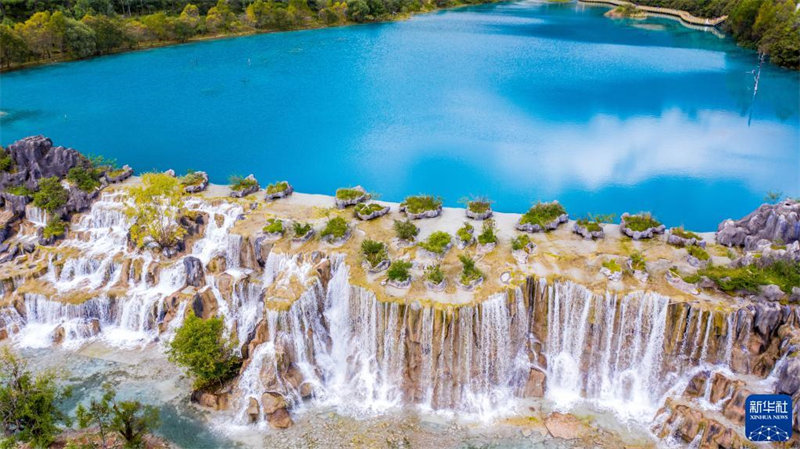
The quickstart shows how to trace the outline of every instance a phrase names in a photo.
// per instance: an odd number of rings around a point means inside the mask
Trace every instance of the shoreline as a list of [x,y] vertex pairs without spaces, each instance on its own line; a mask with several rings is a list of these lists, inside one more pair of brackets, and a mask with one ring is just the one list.
[[361,23],[348,21],[344,23],[329,25],[321,24],[285,30],[259,30],[255,28],[242,32],[223,34],[213,34],[197,36],[190,38],[185,41],[162,41],[144,42],[133,48],[113,50],[108,53],[79,58],[63,58],[46,61],[36,61],[9,67],[0,67],[0,74],[4,74],[26,70],[48,67],[71,62],[87,61],[99,58],[169,47],[177,47],[183,45],[261,35],[281,33],[286,33],[359,26],[400,22],[411,19],[416,16],[481,5],[501,3],[505,0],[482,0],[478,3],[470,4],[462,4],[446,7],[437,8],[430,10],[400,14],[392,18]]
[[626,5],[630,5],[643,11],[648,15],[651,15],[679,20],[681,23],[695,26],[716,28],[720,24],[727,20],[727,16],[723,16],[715,18],[705,18],[697,17],[686,11],[666,8],[647,6],[641,5],[623,0],[578,0],[578,3],[605,5],[617,7]]

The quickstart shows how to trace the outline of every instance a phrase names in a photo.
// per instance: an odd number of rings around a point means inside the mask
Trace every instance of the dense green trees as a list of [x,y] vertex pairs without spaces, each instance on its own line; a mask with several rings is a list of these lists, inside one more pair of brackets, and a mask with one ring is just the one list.
[[723,30],[729,31],[739,45],[757,50],[768,55],[772,63],[794,69],[800,69],[800,11],[797,7],[797,0],[639,0],[635,2],[644,5],[664,7],[685,10],[699,17],[717,17],[728,14],[728,20],[722,24]]
[[392,19],[400,15],[461,3],[480,3],[494,0],[353,0],[346,1],[326,0],[218,0],[185,1],[141,0],[134,2],[127,0],[70,0],[66,2],[51,0],[0,0],[0,66],[7,68],[32,63],[81,58],[162,43],[184,42],[196,36],[321,27],[353,22],[363,22]]

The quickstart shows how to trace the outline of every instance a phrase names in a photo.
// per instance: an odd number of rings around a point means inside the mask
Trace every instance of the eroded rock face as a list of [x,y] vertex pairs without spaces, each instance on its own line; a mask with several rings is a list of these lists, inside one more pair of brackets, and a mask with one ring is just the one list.
[[800,240],[800,203],[793,200],[787,200],[776,204],[764,204],[756,210],[740,220],[726,220],[719,225],[716,237],[717,243],[728,246],[742,246],[749,250],[755,248],[756,243],[763,239],[782,244],[788,244]]
[[191,256],[183,258],[183,262],[186,272],[186,284],[195,287],[201,287],[205,285],[205,277],[202,263],[198,258]]
[[81,163],[84,159],[77,150],[59,146],[53,148],[52,140],[43,136],[39,135],[24,138],[8,146],[7,150],[13,159],[16,167],[13,173],[0,173],[0,190],[10,186],[23,185],[34,190],[38,185],[38,179],[55,176],[62,178],[67,174],[70,169]]

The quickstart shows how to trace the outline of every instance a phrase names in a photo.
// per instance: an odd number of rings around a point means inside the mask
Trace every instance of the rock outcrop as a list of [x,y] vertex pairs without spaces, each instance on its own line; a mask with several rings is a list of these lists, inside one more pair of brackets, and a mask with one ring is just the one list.
[[0,190],[8,187],[21,185],[33,190],[38,186],[38,179],[55,176],[62,178],[68,173],[70,169],[84,162],[85,158],[76,150],[59,146],[54,147],[50,139],[40,135],[24,138],[7,146],[7,151],[14,161],[14,171],[0,173]]
[[778,244],[790,244],[800,239],[800,202],[793,200],[786,200],[776,204],[764,204],[756,210],[739,220],[726,220],[719,225],[716,237],[717,243],[728,246],[741,246],[748,250],[754,249],[760,240],[765,239]]

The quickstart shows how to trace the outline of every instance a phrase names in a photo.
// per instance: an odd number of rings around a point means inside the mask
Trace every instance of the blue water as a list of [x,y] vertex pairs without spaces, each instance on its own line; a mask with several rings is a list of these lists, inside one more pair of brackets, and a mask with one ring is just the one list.
[[403,22],[264,35],[183,45],[9,73],[0,76],[0,140],[4,145],[29,134],[45,134],[59,144],[117,159],[139,170],[208,170],[213,181],[223,183],[230,175],[254,173],[264,183],[286,178],[302,192],[331,193],[338,187],[360,183],[386,200],[400,200],[407,194],[434,193],[453,206],[469,195],[489,195],[499,211],[522,211],[536,200],[559,199],[572,215],[650,210],[668,225],[684,225],[697,230],[713,230],[722,219],[741,216],[759,205],[768,190],[800,197],[800,74],[770,66],[764,68],[755,101],[752,92],[756,55],[710,33],[690,30],[667,18],[634,23],[603,18],[605,7],[517,2],[467,8],[421,16]]

